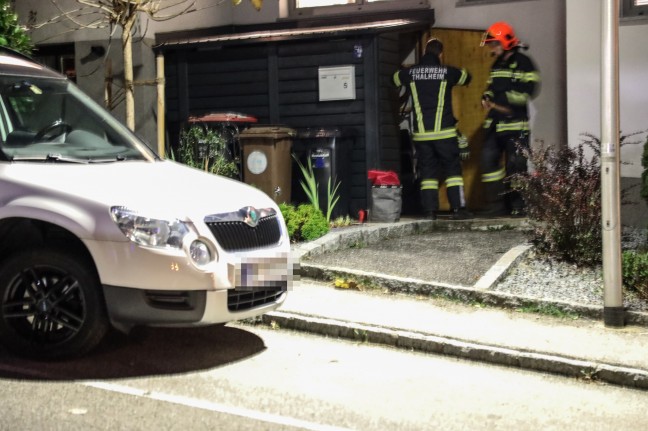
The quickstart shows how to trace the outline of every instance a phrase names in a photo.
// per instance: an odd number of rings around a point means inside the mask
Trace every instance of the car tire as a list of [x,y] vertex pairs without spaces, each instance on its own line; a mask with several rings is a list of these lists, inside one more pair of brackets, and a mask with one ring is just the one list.
[[109,324],[100,283],[92,265],[79,256],[55,249],[38,249],[17,254],[0,263],[0,341],[11,351],[19,355],[37,359],[60,359],[82,355],[98,345],[108,330]]

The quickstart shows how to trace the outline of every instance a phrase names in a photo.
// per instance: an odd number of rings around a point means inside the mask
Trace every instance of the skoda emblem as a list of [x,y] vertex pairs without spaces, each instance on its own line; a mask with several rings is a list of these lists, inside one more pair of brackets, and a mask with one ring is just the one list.
[[248,225],[253,228],[257,226],[259,219],[259,214],[258,210],[253,207],[248,206],[248,207],[243,208],[245,214],[244,219],[243,221]]

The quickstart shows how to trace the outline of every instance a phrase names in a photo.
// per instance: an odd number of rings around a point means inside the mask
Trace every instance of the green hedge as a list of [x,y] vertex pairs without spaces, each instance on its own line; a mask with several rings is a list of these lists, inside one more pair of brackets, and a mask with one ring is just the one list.
[[296,207],[293,205],[284,203],[279,206],[286,223],[291,242],[310,241],[321,237],[330,231],[329,224],[326,218],[320,210],[309,204],[303,204]]

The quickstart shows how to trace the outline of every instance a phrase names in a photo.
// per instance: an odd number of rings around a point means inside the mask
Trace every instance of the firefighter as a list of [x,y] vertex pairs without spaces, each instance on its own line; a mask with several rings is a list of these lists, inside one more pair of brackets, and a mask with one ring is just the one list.
[[461,139],[456,127],[457,121],[453,115],[452,98],[452,88],[457,85],[464,86],[469,84],[471,76],[466,70],[442,64],[443,43],[439,39],[433,38],[427,42],[424,54],[418,64],[398,71],[393,76],[394,83],[398,86],[404,86],[411,93],[414,116],[412,130],[412,139],[415,146],[421,181],[420,186],[420,197],[424,218],[436,219],[439,206],[439,195],[438,191],[442,174],[446,181],[448,199],[452,211],[451,218],[462,219],[472,218],[472,214],[465,208],[464,187],[462,173],[461,160],[467,158],[469,154],[467,139]]
[[[483,215],[490,216],[510,215],[525,216],[525,202],[519,192],[511,189],[510,177],[515,174],[526,174],[528,166],[525,153],[529,151],[529,140],[530,130],[527,104],[534,95],[539,84],[539,74],[532,60],[519,49],[526,49],[515,35],[513,28],[505,22],[497,22],[490,26],[483,36],[481,45],[489,48],[492,56],[496,57],[491,69],[487,87],[482,97],[482,105],[488,112],[484,123],[485,139],[482,151],[482,181],[485,189],[487,206]],[[504,165],[501,164],[504,153]]]

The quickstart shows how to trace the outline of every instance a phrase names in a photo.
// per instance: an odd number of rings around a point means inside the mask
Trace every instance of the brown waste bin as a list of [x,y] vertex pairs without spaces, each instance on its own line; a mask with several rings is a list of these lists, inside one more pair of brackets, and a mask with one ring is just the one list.
[[277,203],[289,203],[291,198],[291,184],[292,174],[291,151],[292,144],[296,131],[288,127],[271,125],[269,126],[252,126],[241,133],[239,137],[243,152],[244,182],[260,189],[270,196]]

